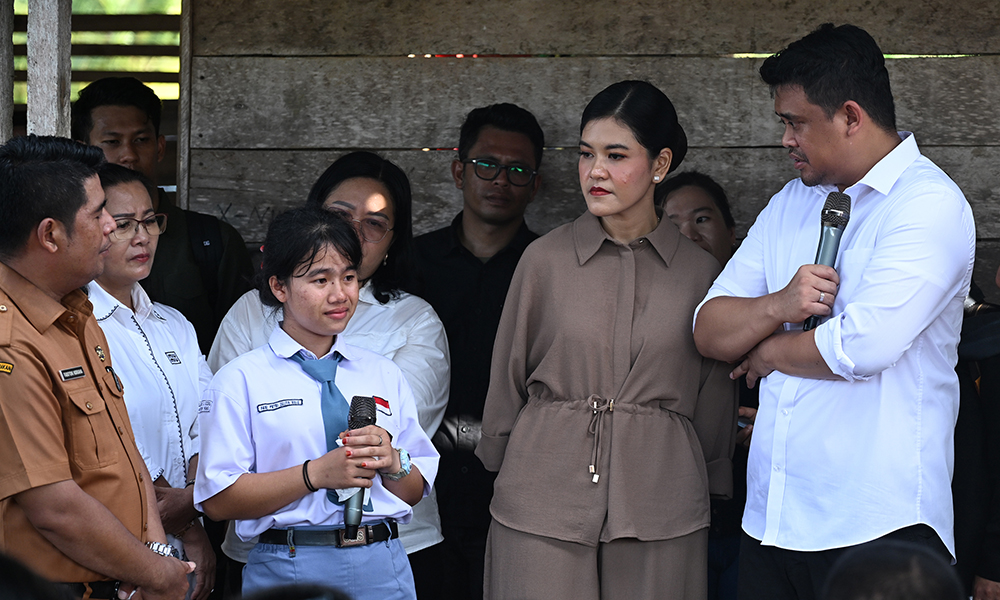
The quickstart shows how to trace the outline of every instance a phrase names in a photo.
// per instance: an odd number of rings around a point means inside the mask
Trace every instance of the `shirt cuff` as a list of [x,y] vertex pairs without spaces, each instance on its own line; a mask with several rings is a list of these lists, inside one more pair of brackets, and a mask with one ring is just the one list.
[[857,375],[855,371],[856,365],[845,352],[842,341],[842,329],[843,315],[838,315],[824,322],[815,329],[814,338],[818,350],[830,370],[835,374],[848,381],[862,381],[870,379],[870,375]]

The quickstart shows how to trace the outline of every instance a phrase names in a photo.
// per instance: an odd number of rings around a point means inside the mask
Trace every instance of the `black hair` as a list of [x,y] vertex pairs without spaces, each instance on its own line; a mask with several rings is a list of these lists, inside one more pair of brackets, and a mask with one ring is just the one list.
[[847,101],[854,100],[881,129],[896,132],[895,108],[884,56],[877,43],[864,29],[851,25],[836,26],[826,22],[811,33],[765,60],[759,70],[762,80],[769,85],[772,93],[779,87],[789,85],[801,86],[810,102],[822,108],[829,119]]
[[289,584],[266,589],[243,597],[243,600],[351,600],[350,596],[338,590],[324,586],[311,584]]
[[687,137],[678,121],[675,109],[668,97],[658,88],[646,81],[622,81],[609,86],[596,95],[588,104],[581,117],[580,134],[590,121],[605,118],[612,118],[629,128],[636,139],[647,151],[650,158],[655,158],[664,147],[672,150],[672,160],[668,172],[675,170],[681,163],[687,151]]
[[458,149],[459,159],[464,161],[468,156],[471,149],[477,142],[482,128],[491,127],[504,131],[522,134],[529,138],[534,150],[535,158],[534,168],[538,169],[541,164],[544,145],[544,134],[533,114],[525,109],[510,103],[501,103],[483,107],[477,108],[469,112],[461,128]]
[[143,185],[150,196],[151,201],[155,202],[156,194],[158,194],[158,189],[149,178],[140,172],[114,163],[105,163],[99,167],[97,171],[102,187],[105,191],[116,186],[133,182],[138,182]]
[[394,297],[398,297],[405,278],[413,269],[412,243],[412,194],[407,176],[397,165],[371,152],[357,151],[342,156],[327,168],[315,183],[309,193],[306,204],[321,207],[329,195],[341,184],[349,179],[366,178],[377,181],[386,187],[393,205],[394,216],[392,233],[393,240],[384,262],[371,277],[372,292],[378,302],[384,304]]
[[726,228],[735,229],[735,221],[732,215],[728,198],[722,186],[711,177],[703,173],[695,171],[687,171],[668,179],[655,189],[655,203],[659,206],[665,206],[667,196],[671,193],[684,187],[692,186],[703,190],[709,195],[722,215]]
[[96,175],[97,169],[105,160],[101,149],[58,137],[30,135],[11,139],[0,148],[0,258],[12,258],[22,250],[29,236],[43,219],[52,218],[62,223],[69,234],[73,234],[76,214],[87,202],[84,181]]
[[822,596],[823,600],[964,600],[965,594],[956,573],[943,558],[924,546],[897,540],[881,540],[859,546],[845,552],[836,562],[829,573]]
[[93,125],[92,110],[102,106],[130,106],[140,109],[153,124],[156,136],[159,136],[162,108],[162,102],[153,90],[134,77],[106,77],[93,82],[80,91],[77,101],[73,103],[71,113],[71,131],[73,139],[88,142]]
[[357,269],[363,257],[360,242],[352,222],[346,219],[342,213],[325,210],[313,204],[284,211],[271,222],[265,238],[262,265],[257,277],[257,286],[262,304],[276,308],[282,305],[272,293],[269,281],[272,276],[287,285],[291,278],[306,272],[326,248],[331,246],[344,257],[353,268]]
[[12,557],[0,553],[0,580],[3,584],[0,588],[0,600],[72,600],[73,596],[70,592],[43,578]]

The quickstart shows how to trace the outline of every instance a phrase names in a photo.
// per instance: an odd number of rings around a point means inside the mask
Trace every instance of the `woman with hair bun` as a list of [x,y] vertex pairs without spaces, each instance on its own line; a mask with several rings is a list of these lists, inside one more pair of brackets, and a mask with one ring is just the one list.
[[699,356],[692,339],[693,312],[720,269],[718,262],[679,232],[654,204],[654,187],[680,164],[688,145],[669,98],[648,82],[624,81],[604,89],[586,107],[581,122],[579,177],[588,212],[534,242],[523,255],[510,287],[496,341],[481,442],[476,452],[488,469],[499,471],[491,511],[493,517],[487,551],[485,596],[493,599],[534,597],[580,599],[641,598],[705,599],[707,535],[710,520],[709,494],[730,494],[732,484],[730,459],[736,432],[736,397],[728,366]]

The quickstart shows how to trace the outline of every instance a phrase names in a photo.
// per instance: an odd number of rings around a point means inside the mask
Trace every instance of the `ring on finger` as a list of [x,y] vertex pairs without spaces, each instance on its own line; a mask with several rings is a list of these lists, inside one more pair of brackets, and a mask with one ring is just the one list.
[[821,303],[823,303],[825,298],[825,292],[821,292],[818,302]]
[[379,435],[379,440],[378,445],[381,446],[383,442],[383,439],[381,435]]

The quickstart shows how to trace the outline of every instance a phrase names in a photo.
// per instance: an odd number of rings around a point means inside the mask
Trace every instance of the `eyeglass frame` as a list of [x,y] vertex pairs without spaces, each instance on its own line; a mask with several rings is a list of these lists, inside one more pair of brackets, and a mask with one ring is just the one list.
[[[537,170],[531,169],[527,167],[519,165],[507,165],[487,159],[475,158],[469,158],[461,161],[464,164],[472,164],[475,175],[480,179],[486,181],[493,181],[497,179],[502,171],[506,170],[507,181],[513,186],[520,187],[526,187],[532,184],[538,174]],[[489,163],[495,165],[497,172],[492,178],[486,178],[479,174],[476,168],[476,163]],[[526,183],[522,184],[515,183],[511,180],[510,175],[511,169],[519,169],[530,172],[530,178]]]
[[[118,243],[130,242],[138,233],[140,225],[149,237],[157,237],[163,234],[166,230],[168,219],[168,215],[164,213],[156,213],[145,219],[138,219],[130,217],[122,217],[114,218],[116,228],[109,233],[109,237],[113,242]],[[117,236],[118,230],[118,223],[121,221],[130,221],[134,223],[134,228],[131,229],[132,233],[127,238],[121,239]],[[155,221],[162,216],[162,225],[159,225],[159,230],[157,234],[150,233],[147,223],[151,219]]]
[[[369,243],[376,244],[384,240],[388,233],[394,230],[394,227],[388,227],[383,235],[378,240],[373,240],[366,237],[363,232],[363,219],[356,219],[348,212],[339,208],[331,208],[330,210],[340,215],[347,220],[357,224],[356,231],[361,239]],[[371,219],[369,216],[364,219]],[[378,219],[373,219],[371,220],[375,221]]]

